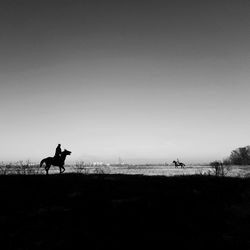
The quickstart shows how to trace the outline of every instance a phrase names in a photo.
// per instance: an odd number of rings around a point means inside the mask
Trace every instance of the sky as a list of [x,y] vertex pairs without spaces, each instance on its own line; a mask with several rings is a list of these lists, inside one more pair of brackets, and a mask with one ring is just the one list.
[[250,116],[249,112],[250,102],[250,1],[214,0],[209,1],[181,0],[170,1],[146,0],[89,0],[83,1],[57,0],[1,0],[0,5],[0,131],[0,161],[9,161],[24,160],[39,161],[46,156],[53,156],[57,144],[61,143],[62,147],[72,151],[69,160],[117,162],[119,157],[127,163],[170,162],[177,158],[184,162],[206,162],[227,157],[233,149],[250,144]]

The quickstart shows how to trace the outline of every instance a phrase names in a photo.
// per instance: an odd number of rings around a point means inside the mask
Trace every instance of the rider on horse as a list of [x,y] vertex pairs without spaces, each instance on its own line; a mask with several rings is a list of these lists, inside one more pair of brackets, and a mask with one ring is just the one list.
[[60,173],[63,173],[65,170],[64,163],[65,165],[65,160],[68,155],[71,155],[71,152],[65,149],[64,150],[63,152],[62,152],[60,143],[57,147],[56,149],[54,157],[48,157],[43,159],[40,163],[40,167],[42,167],[44,163],[46,165],[45,167],[46,173],[47,175],[51,166],[58,166],[60,170]]
[[58,144],[57,148],[56,149],[54,158],[57,159],[59,159],[61,156],[62,151],[61,150],[61,144]]

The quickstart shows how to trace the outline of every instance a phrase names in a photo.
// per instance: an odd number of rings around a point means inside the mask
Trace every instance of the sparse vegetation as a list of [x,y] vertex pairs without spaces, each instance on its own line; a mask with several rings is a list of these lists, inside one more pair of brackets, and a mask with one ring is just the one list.
[[74,166],[73,164],[73,168],[74,172],[79,173],[85,174],[89,174],[90,173],[90,169],[88,165],[86,165],[84,161],[78,161],[80,162],[76,162]]
[[42,169],[40,169],[38,164],[33,164],[28,160],[26,161],[19,161],[15,163],[3,163],[3,161],[0,165],[0,174],[3,175],[19,174],[20,175],[29,175],[40,174],[42,173]]

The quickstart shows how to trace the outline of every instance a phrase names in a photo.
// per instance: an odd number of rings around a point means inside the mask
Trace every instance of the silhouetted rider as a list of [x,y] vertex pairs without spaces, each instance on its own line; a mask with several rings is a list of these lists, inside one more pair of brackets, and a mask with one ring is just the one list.
[[56,149],[54,158],[58,158],[56,159],[60,158],[62,152],[61,149],[61,144],[58,144],[57,148]]

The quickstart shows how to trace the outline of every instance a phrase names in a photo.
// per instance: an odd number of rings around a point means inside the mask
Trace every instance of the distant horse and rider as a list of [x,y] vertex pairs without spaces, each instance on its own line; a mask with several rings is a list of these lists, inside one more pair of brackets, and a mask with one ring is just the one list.
[[184,168],[185,164],[181,162],[179,162],[178,158],[176,162],[174,159],[173,163],[175,164],[175,168],[178,168],[180,166],[182,168]]
[[61,146],[59,143],[56,149],[54,157],[48,157],[44,159],[40,162],[40,167],[42,167],[44,163],[45,165],[46,175],[48,175],[50,167],[52,166],[56,166],[59,167],[60,174],[64,172],[65,170],[64,164],[65,164],[66,157],[71,154],[71,152],[65,149],[64,151],[61,150]]

